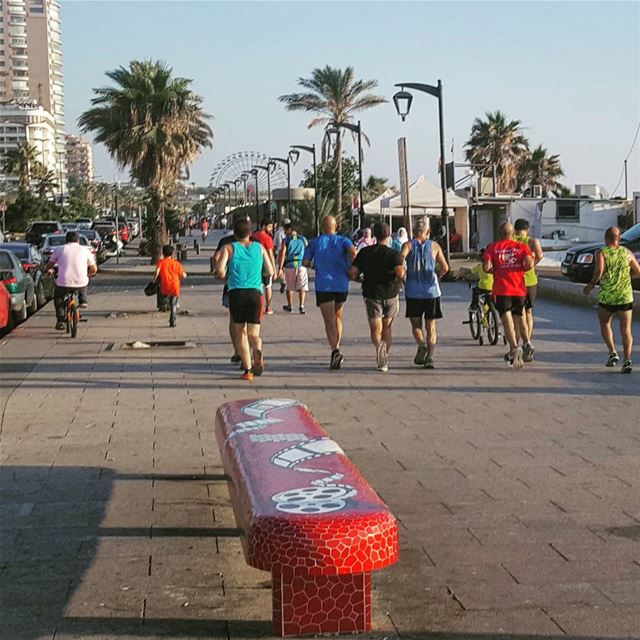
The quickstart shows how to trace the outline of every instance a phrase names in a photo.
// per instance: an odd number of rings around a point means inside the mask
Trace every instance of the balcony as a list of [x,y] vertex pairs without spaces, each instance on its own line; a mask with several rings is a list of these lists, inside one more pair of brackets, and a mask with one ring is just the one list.
[[26,37],[27,33],[26,32],[26,27],[24,26],[10,26],[8,30],[9,35],[15,37]]

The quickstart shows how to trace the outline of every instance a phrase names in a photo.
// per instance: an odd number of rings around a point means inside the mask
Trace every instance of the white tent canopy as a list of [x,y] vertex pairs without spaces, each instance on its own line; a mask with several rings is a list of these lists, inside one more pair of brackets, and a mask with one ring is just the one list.
[[[411,184],[409,188],[409,192],[410,204],[412,209],[433,209],[440,212],[442,207],[442,193],[441,188],[428,181],[422,174],[418,179]],[[382,211],[387,215],[402,215],[402,206],[400,192],[390,197],[382,198],[380,202],[381,210],[390,209],[394,211]],[[468,208],[468,204],[467,200],[458,196],[450,190],[447,194],[447,208]]]
[[396,189],[391,187],[383,191],[385,192],[373,200],[363,205],[363,207],[365,214],[373,216],[374,215],[380,215],[381,211],[381,203],[383,200],[387,200],[394,195],[398,193]]

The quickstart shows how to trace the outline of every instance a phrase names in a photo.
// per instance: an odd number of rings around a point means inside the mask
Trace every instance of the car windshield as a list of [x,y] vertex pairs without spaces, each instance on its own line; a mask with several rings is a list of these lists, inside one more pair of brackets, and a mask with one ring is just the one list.
[[8,253],[4,252],[0,252],[0,270],[13,270],[14,266]]
[[621,239],[627,242],[633,242],[640,239],[640,222],[630,228],[621,235]]
[[46,238],[46,242],[48,246],[60,246],[66,243],[66,239],[65,235],[59,234],[61,235],[50,236]]
[[28,247],[25,245],[21,246],[17,245],[5,245],[0,248],[6,249],[14,253],[18,259],[22,260],[26,260],[29,258],[28,251]]
[[32,229],[39,232],[44,233],[51,233],[59,230],[58,224],[44,223],[37,223],[33,225]]

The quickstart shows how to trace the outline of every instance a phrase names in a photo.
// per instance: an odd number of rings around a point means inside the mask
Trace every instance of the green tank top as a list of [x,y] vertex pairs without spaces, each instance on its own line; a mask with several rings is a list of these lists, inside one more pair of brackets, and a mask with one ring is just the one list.
[[629,265],[629,257],[628,250],[624,247],[620,246],[616,248],[606,246],[601,250],[605,261],[605,269],[604,274],[600,281],[600,288],[598,300],[601,304],[612,305],[622,305],[632,303],[634,299],[631,278],[631,273]]
[[[524,276],[525,282],[525,287],[534,286],[538,284],[538,280],[535,268],[531,268],[531,269],[525,272]],[[520,242],[529,246],[529,235],[514,235],[514,241]]]

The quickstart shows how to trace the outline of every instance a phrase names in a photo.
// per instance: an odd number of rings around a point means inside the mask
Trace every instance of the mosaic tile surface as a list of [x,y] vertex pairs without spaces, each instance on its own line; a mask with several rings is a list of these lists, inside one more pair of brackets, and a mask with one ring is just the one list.
[[326,632],[345,632],[366,631],[371,627],[370,572],[393,563],[398,559],[397,521],[360,473],[304,406],[292,400],[270,399],[232,402],[219,406],[216,417],[216,436],[225,470],[230,478],[230,493],[238,526],[243,530],[243,542],[246,559],[251,566],[273,573],[274,625],[280,635]]

